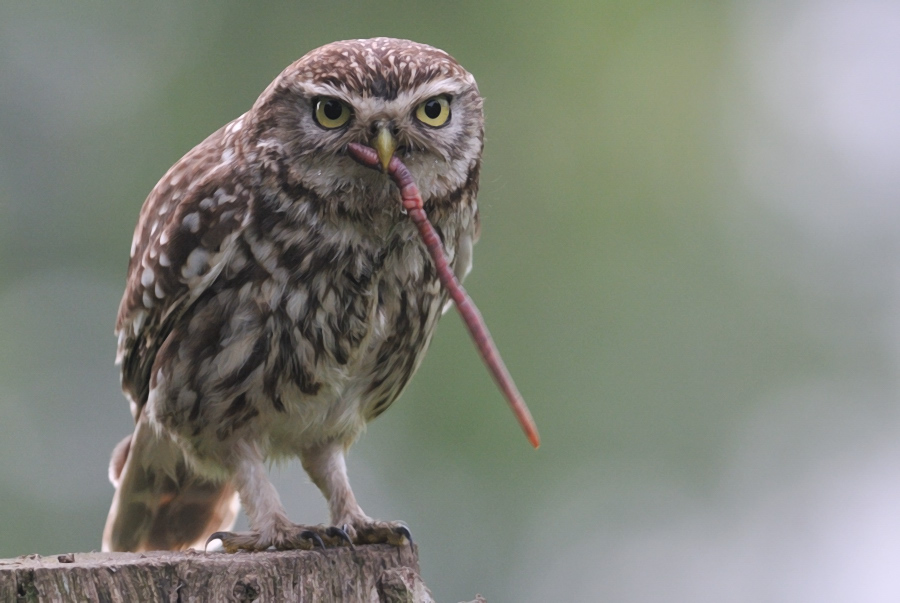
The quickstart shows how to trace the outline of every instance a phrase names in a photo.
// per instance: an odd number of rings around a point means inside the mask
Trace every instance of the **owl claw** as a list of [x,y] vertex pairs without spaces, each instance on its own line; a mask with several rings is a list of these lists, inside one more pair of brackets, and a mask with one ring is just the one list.
[[299,535],[301,539],[311,540],[314,544],[323,549],[326,548],[325,544],[319,534],[312,530],[303,530]]
[[221,540],[227,537],[232,533],[219,531],[220,532],[215,532],[210,535],[207,540],[204,546],[204,552],[207,552],[208,547],[210,543],[214,540]]
[[393,530],[398,534],[406,538],[411,546],[415,543],[414,542],[410,531],[408,527],[404,525],[399,525]]
[[326,535],[337,538],[342,542],[344,542],[352,548],[354,545],[352,540],[347,532],[348,526],[341,527],[335,526],[330,526],[326,531]]

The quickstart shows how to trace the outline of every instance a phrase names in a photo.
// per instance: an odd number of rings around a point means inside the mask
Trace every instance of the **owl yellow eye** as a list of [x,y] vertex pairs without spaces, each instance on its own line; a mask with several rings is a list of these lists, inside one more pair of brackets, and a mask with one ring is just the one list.
[[352,114],[350,107],[345,103],[337,99],[331,98],[321,98],[316,100],[315,105],[315,118],[318,124],[327,129],[332,129],[340,127],[346,124],[349,120]]
[[449,98],[445,95],[439,95],[428,99],[419,105],[416,110],[416,116],[418,120],[427,125],[433,127],[439,127],[444,125],[449,121],[450,115],[450,107]]

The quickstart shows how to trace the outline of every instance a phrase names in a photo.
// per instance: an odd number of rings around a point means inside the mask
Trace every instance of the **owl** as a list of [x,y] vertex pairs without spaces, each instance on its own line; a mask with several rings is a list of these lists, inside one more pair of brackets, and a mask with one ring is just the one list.
[[[375,520],[364,513],[352,492],[344,457],[368,423],[391,406],[419,367],[448,299],[424,245],[400,204],[398,190],[387,174],[360,165],[348,155],[347,144],[362,143],[375,149],[385,170],[392,156],[401,159],[418,183],[426,211],[441,240],[452,271],[460,280],[469,272],[479,229],[477,194],[483,144],[483,103],[473,76],[442,50],[407,40],[380,38],[337,42],[315,49],[285,69],[261,94],[250,110],[218,130],[189,152],[165,174],[144,202],[133,238],[126,285],[116,324],[121,382],[135,421],[135,430],[114,448],[109,471],[115,492],[103,535],[104,551],[174,550],[203,546],[212,534],[230,551],[299,548],[346,543],[404,543],[411,535],[402,523]],[[297,458],[329,503],[330,525],[300,525],[290,521],[266,470],[270,461]],[[230,532],[241,504],[249,519],[249,532]]]

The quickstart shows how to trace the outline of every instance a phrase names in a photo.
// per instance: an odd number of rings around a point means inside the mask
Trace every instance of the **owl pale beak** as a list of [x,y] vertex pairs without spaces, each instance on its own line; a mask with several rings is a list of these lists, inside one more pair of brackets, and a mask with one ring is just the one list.
[[380,126],[378,130],[377,134],[373,142],[373,146],[377,153],[384,172],[387,172],[388,166],[397,146],[396,142],[388,127]]

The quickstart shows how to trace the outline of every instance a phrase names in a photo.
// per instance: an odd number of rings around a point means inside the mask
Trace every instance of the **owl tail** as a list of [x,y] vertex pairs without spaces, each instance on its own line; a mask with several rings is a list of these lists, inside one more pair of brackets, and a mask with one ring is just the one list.
[[168,437],[157,434],[141,413],[133,434],[119,443],[113,451],[109,472],[111,481],[116,489],[103,534],[102,551],[117,551],[182,550],[188,548],[203,548],[209,535],[216,531],[227,531],[232,528],[239,508],[238,494],[229,482],[213,482],[199,476],[188,465],[181,450]]

